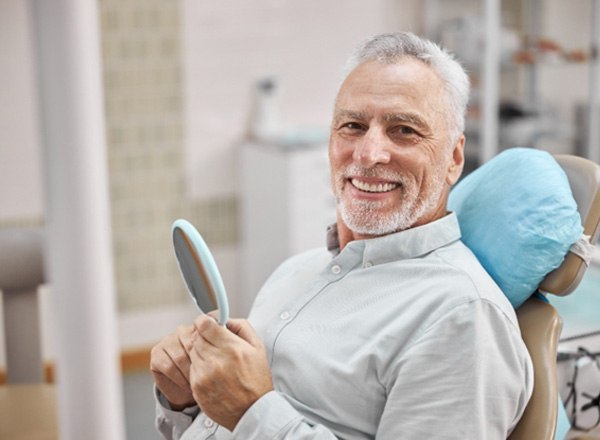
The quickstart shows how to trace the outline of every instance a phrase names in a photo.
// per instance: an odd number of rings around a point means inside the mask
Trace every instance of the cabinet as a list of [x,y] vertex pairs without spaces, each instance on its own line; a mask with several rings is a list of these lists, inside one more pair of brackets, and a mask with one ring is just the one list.
[[290,256],[315,247],[325,246],[327,226],[336,221],[335,202],[330,185],[327,144],[325,142],[300,146],[289,146],[273,144],[245,143],[240,148],[241,205],[240,219],[241,243],[240,286],[244,310],[248,310],[254,297],[266,279],[280,263]]

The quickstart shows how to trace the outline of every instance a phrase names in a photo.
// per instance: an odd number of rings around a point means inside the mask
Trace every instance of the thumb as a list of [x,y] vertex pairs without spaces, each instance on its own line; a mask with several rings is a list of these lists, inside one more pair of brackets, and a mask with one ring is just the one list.
[[230,331],[238,336],[253,346],[256,347],[262,346],[262,341],[254,329],[248,321],[244,319],[229,319],[227,323],[227,327]]

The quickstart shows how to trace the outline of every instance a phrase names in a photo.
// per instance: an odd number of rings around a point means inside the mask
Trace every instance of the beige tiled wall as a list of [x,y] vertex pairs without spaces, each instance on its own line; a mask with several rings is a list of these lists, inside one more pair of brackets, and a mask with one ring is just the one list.
[[[120,311],[154,308],[187,300],[184,284],[179,275],[171,245],[170,228],[175,218],[184,217],[195,223],[211,247],[237,243],[237,200],[233,196],[205,200],[187,200],[184,185],[184,174],[182,86],[182,73],[180,1],[146,0],[99,0],[107,141],[116,285]],[[43,214],[25,213],[14,215],[0,215],[0,229],[15,228],[44,227]],[[32,188],[26,195],[34,197]],[[24,52],[23,56],[34,56]]]
[[195,223],[210,245],[229,243],[236,240],[236,202],[233,198],[194,202],[185,200],[183,168],[181,58],[180,2],[157,0],[100,0],[108,149],[116,282],[120,310],[158,306],[182,300],[186,294],[175,263],[170,240],[170,226],[175,218],[184,217]]

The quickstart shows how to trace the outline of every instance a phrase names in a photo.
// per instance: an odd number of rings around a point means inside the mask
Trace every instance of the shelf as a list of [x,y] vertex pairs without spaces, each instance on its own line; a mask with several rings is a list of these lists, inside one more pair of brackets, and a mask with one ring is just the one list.
[[[544,102],[540,85],[540,75],[545,75],[555,69],[562,73],[564,68],[565,82],[557,81],[557,87],[566,88],[567,94],[569,85],[568,78],[573,69],[589,69],[589,92],[586,93],[591,121],[600,121],[600,62],[594,57],[592,49],[579,47],[568,48],[566,44],[541,36],[543,11],[547,5],[545,0],[528,0],[507,12],[512,13],[511,28],[503,28],[501,17],[505,4],[499,0],[480,0],[471,4],[469,10],[461,10],[458,15],[456,9],[444,8],[441,0],[426,0],[425,28],[429,38],[443,39],[442,43],[454,51],[470,73],[474,84],[470,104],[478,111],[478,118],[467,120],[467,129],[470,140],[479,141],[478,156],[481,164],[503,149],[500,142],[502,125],[497,112],[502,100],[500,83],[515,85],[513,90],[501,88],[504,93],[522,104],[524,108],[541,109]],[[600,162],[600,123],[587,124],[587,146],[577,152],[596,162]],[[589,39],[591,47],[600,47],[600,0],[592,0],[590,6],[591,31]],[[516,75],[514,79],[507,75]]]

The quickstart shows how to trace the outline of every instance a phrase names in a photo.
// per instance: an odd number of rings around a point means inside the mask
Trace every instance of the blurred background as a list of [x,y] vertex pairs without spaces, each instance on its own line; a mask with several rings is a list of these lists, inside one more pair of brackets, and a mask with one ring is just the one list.
[[[530,146],[556,153],[570,153],[598,159],[598,151],[589,148],[587,119],[595,85],[592,43],[597,27],[594,0],[503,0],[495,11],[484,0],[332,0],[261,0],[256,2],[187,0],[98,0],[113,259],[128,439],[154,439],[151,379],[147,370],[150,347],[181,323],[192,321],[196,312],[179,275],[172,250],[170,228],[175,219],[183,217],[195,224],[213,251],[227,287],[233,316],[244,316],[265,277],[285,256],[323,244],[325,227],[335,219],[333,198],[330,193],[326,150],[329,121],[343,63],[358,42],[371,34],[404,30],[431,37],[454,51],[470,73],[474,91],[467,122],[468,171],[505,147]],[[0,228],[44,228],[43,175],[33,23],[27,1],[1,0],[0,15]],[[566,320],[565,335],[599,330],[600,270],[594,264],[577,293],[558,306]],[[51,313],[52,285],[44,285],[40,291],[42,349],[48,377],[52,377],[54,354],[54,330]],[[490,76],[483,61],[490,50],[497,54],[498,70]],[[486,92],[494,95],[493,114],[484,120]],[[496,37],[490,41],[489,24],[497,22]],[[0,336],[0,370],[4,362],[3,340]],[[485,130],[495,134],[493,143],[485,142]]]

